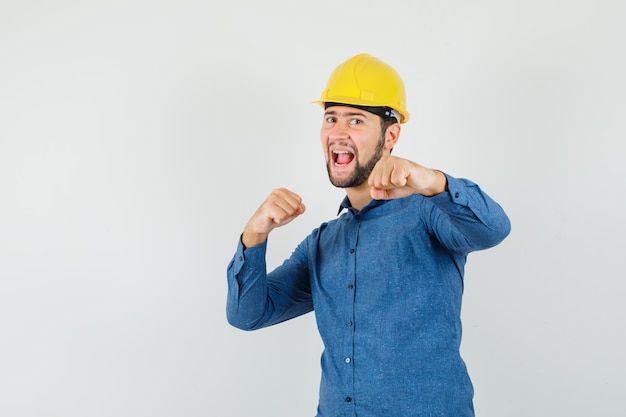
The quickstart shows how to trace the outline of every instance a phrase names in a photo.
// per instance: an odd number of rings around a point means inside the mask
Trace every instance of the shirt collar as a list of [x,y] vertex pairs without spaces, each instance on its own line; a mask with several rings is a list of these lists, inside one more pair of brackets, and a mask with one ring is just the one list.
[[337,214],[338,215],[344,210],[352,207],[350,202],[348,196],[346,195],[340,204]]
[[[352,207],[351,203],[347,195],[346,195],[340,204],[337,215],[341,214],[345,210],[351,210],[355,212],[359,212]],[[367,205],[362,208],[360,212],[363,213],[371,209],[379,206],[385,204],[388,200],[371,200]]]

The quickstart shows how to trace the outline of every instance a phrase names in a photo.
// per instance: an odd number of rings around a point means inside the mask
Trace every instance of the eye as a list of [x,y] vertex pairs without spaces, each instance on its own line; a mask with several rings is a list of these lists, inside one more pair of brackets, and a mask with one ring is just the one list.
[[333,116],[327,116],[325,120],[327,124],[328,123],[334,123],[336,120],[337,119]]
[[363,123],[364,122],[360,119],[358,119],[354,118],[356,119],[351,119],[350,122],[351,125],[359,125]]

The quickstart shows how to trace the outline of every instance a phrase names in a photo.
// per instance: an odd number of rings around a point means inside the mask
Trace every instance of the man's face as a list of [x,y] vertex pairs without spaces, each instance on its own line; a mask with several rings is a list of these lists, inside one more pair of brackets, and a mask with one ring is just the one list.
[[385,151],[384,147],[385,139],[381,132],[380,117],[363,110],[345,106],[333,106],[326,109],[321,129],[320,136],[326,159],[329,178],[332,184],[337,187],[344,188],[356,187],[366,182],[374,167]]

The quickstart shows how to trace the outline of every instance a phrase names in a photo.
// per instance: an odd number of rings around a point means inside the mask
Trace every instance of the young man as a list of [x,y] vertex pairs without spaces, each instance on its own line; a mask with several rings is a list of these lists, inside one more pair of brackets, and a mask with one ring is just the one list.
[[321,225],[300,243],[289,259],[271,273],[266,272],[265,256],[267,237],[273,229],[285,225],[306,211],[298,194],[286,189],[275,189],[245,225],[236,253],[227,270],[229,288],[226,314],[231,325],[242,329],[251,330],[273,325],[314,310],[324,349],[321,362],[322,376],[317,417],[405,417],[410,416],[473,417],[473,388],[459,352],[461,337],[460,315],[465,260],[468,252],[489,248],[501,242],[510,232],[510,223],[504,211],[474,183],[445,174],[390,154],[400,136],[401,124],[408,120],[403,81],[391,67],[371,55],[361,54],[351,58],[335,69],[320,100],[325,110],[320,136],[331,184],[346,190],[339,217]]

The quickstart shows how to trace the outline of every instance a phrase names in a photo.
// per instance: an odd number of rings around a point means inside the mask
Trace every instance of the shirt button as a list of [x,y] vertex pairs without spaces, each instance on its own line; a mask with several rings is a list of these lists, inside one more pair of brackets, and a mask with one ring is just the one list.
[[351,363],[351,358],[346,358],[345,361],[346,365],[347,364]]
[[351,290],[351,288],[352,290],[354,286],[351,284],[350,284],[346,287]]
[[349,321],[346,323],[348,327],[351,327],[353,323],[351,322],[353,321]]
[[350,403],[352,400],[352,398],[350,397],[346,397],[345,401],[348,403]]
[[351,254],[355,252],[354,248],[351,248],[350,251]]
[[455,198],[459,198],[460,195],[457,191],[454,196]]
[[357,221],[360,220],[360,215],[356,215],[355,218]]

